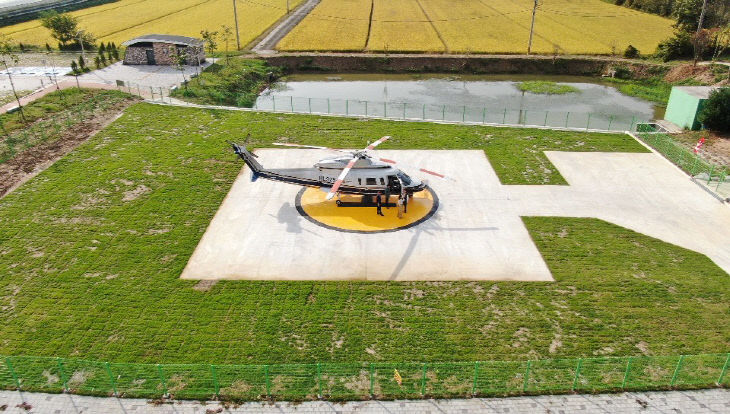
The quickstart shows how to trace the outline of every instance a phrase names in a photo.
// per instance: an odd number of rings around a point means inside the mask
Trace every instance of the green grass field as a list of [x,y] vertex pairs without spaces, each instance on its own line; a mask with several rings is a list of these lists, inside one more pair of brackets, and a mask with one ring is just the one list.
[[276,140],[352,148],[386,134],[394,136],[383,148],[484,149],[504,184],[565,184],[542,150],[645,152],[644,148],[624,134],[599,134],[220,111],[135,104],[123,117],[0,202],[0,355],[64,356],[120,362],[274,363],[328,361],[460,361],[579,356],[727,352],[730,341],[730,291],[727,274],[701,255],[595,219],[523,218],[555,278],[556,282],[412,282],[271,282],[223,281],[203,290],[197,282],[178,279],[183,268],[242,166],[223,141],[229,139],[241,142],[250,132],[254,146],[266,146]]

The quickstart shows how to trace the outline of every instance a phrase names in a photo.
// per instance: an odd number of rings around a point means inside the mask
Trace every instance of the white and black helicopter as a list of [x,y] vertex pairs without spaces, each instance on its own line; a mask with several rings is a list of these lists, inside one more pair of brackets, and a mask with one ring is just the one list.
[[[283,143],[274,143],[274,145],[303,148],[329,150],[348,154],[323,159],[308,168],[266,169],[256,160],[257,156],[247,150],[245,146],[230,143],[234,151],[252,170],[252,182],[260,177],[268,179],[302,186],[317,187],[328,192],[325,200],[330,200],[337,195],[337,206],[345,206],[353,204],[340,201],[339,194],[363,195],[360,206],[374,206],[376,202],[380,204],[380,195],[384,196],[384,206],[394,206],[388,203],[390,195],[398,195],[400,200],[405,202],[417,192],[422,191],[426,188],[426,183],[409,176],[394,166],[397,161],[372,156],[367,153],[389,139],[389,136],[385,136],[361,150],[349,151],[318,146]],[[421,172],[441,178],[448,178],[442,174],[422,168],[414,167]]]

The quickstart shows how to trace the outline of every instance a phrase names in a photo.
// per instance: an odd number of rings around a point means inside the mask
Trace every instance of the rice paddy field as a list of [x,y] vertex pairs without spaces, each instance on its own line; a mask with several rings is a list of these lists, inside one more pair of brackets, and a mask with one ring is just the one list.
[[[99,41],[121,43],[134,37],[150,33],[171,34],[200,37],[200,30],[220,30],[221,25],[227,25],[235,29],[233,6],[231,0],[120,0],[115,2],[76,11],[71,14],[79,18],[81,29],[88,31],[95,35]],[[257,0],[253,1],[238,1],[237,8],[239,24],[239,33],[242,47],[251,42],[279,19],[286,14],[286,0]],[[47,43],[56,48],[57,43],[50,35],[50,31],[42,26],[38,20],[34,20],[0,28],[0,33],[10,36],[15,41],[30,45],[43,46]],[[296,7],[302,0],[290,0],[290,7]],[[235,35],[229,47],[235,49]],[[221,41],[218,49],[223,50],[225,46]]]
[[[278,44],[278,49],[284,51],[343,51],[485,53],[526,53],[528,43],[533,2],[529,0],[324,0]],[[613,5],[599,0],[544,0],[540,5],[537,14],[532,49],[533,53],[552,54],[606,54],[621,53],[630,43],[644,53],[653,53],[658,43],[671,35],[673,20]]]

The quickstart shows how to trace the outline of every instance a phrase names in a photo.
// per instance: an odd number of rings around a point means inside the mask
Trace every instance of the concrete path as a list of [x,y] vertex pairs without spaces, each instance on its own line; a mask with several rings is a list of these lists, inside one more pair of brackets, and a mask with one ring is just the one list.
[[143,399],[102,398],[62,394],[22,393],[15,391],[0,391],[0,411],[9,414],[46,413],[51,414],[115,414],[148,413],[152,414],[173,413],[179,414],[250,413],[310,413],[345,414],[354,413],[413,414],[476,413],[542,414],[555,413],[567,414],[576,413],[594,414],[665,413],[690,413],[697,414],[730,412],[730,391],[725,389],[706,390],[610,394],[543,396],[503,398],[484,398],[437,400],[413,400],[340,402],[317,401],[298,403],[276,402],[255,402],[226,406],[216,402],[177,401],[157,405]]
[[[180,70],[173,66],[155,65],[125,65],[120,61],[101,69],[95,70],[80,76],[79,79],[82,82],[106,83],[116,85],[117,80],[123,81],[127,84],[138,85],[142,87],[169,88],[178,85],[182,83],[183,77]],[[216,59],[208,59],[200,66],[184,66],[183,71],[188,81],[192,75],[196,75],[213,63]]]
[[253,47],[253,51],[264,54],[271,53],[275,53],[274,49],[276,45],[280,41],[319,4],[320,0],[309,0],[297,9],[277,26],[256,45]]

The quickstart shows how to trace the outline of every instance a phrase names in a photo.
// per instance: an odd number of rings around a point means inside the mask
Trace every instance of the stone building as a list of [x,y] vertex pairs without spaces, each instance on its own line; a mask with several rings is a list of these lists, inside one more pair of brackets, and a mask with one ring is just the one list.
[[186,56],[186,65],[198,65],[205,62],[204,42],[199,39],[188,37],[172,35],[148,34],[127,41],[121,44],[126,47],[123,63],[129,65],[174,65],[172,57],[174,53]]

